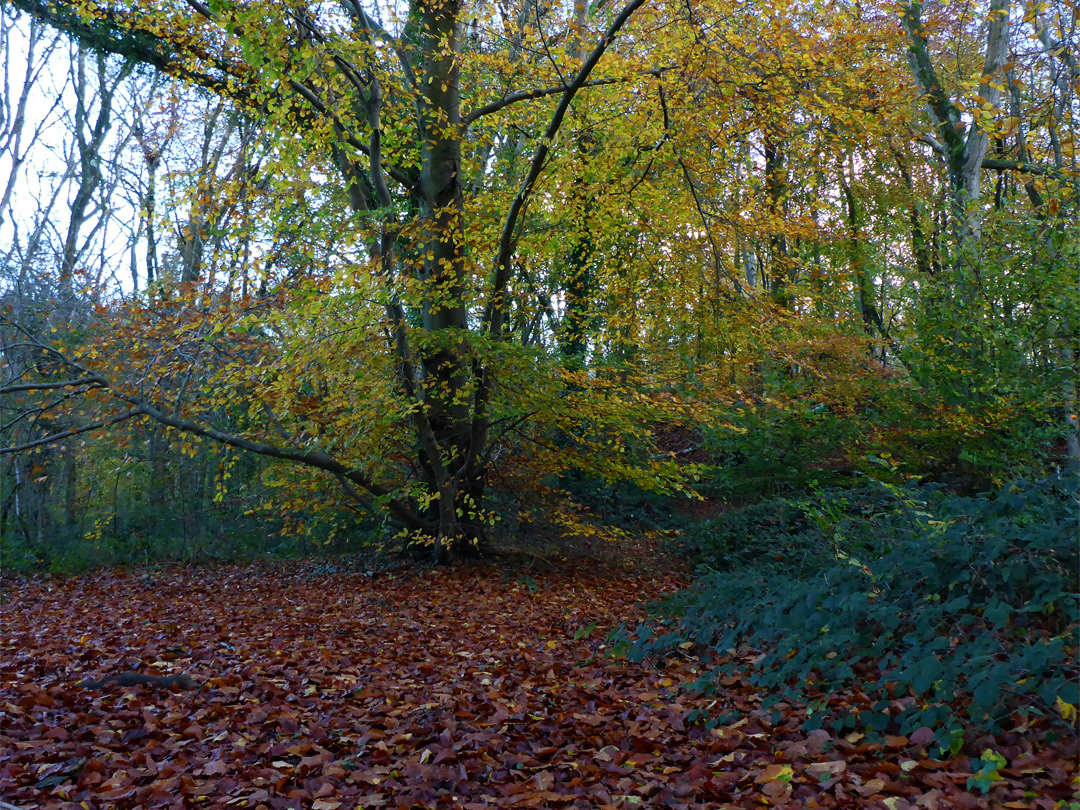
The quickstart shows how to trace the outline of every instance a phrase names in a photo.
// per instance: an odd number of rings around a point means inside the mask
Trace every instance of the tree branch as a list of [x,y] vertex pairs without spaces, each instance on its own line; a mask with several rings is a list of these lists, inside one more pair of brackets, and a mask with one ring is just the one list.
[[[1036,165],[1023,161],[987,158],[982,161],[982,167],[990,170],[1001,171],[1014,171],[1026,174],[1046,176],[1061,180],[1070,180],[1064,173],[1055,168]],[[930,134],[921,134],[915,139],[929,146],[937,154],[945,156],[945,147]]]
[[393,36],[364,10],[357,0],[340,0],[347,12],[357,25],[363,30],[372,34],[392,49],[397,57],[403,72],[410,87],[414,89],[418,86],[414,71],[406,52],[402,49],[400,39]]
[[[201,425],[191,420],[166,414],[141,398],[112,389],[113,396],[136,406],[137,411],[165,425],[239,449],[267,457],[296,462],[340,476],[361,487],[376,497],[386,497],[389,492],[359,471],[348,467],[322,451],[305,451],[279,447]],[[430,523],[419,518],[406,506],[396,499],[390,499],[386,503],[391,514],[410,528],[431,531],[434,527]]]
[[1033,165],[1019,161],[986,158],[982,162],[982,168],[999,171],[1015,171],[1026,174],[1043,175],[1059,179],[1067,179],[1063,173],[1052,167],[1046,167]]
[[745,291],[737,278],[723,267],[719,251],[706,213],[702,205],[692,177],[681,156],[677,156],[677,161],[681,169],[694,202],[711,247],[714,269],[717,276],[724,276],[733,284],[737,294],[746,295]]
[[0,455],[14,454],[38,447],[59,442],[71,437],[113,425],[143,414],[139,408],[125,413],[83,426],[47,436],[18,446],[0,447]]
[[[370,148],[351,133],[338,116],[330,111],[326,105],[308,85],[290,78],[286,81],[290,88],[308,102],[319,115],[329,118],[342,135],[345,142],[369,158],[373,156]],[[334,53],[330,56],[346,78],[355,87],[362,97],[363,93],[355,75],[356,68]],[[384,172],[408,190],[412,188],[415,180],[406,173],[392,167],[383,167],[380,161],[379,170],[380,174]],[[210,9],[198,0],[186,0],[189,6],[212,22],[216,22]],[[326,45],[328,40],[308,22],[307,27],[316,36],[321,44]],[[382,160],[376,155],[376,160]]]
[[909,54],[914,75],[924,91],[926,103],[941,136],[944,148],[943,153],[949,166],[954,184],[958,185],[962,173],[966,144],[963,133],[964,126],[959,110],[945,92],[933,66],[925,33],[925,28],[921,20],[922,2],[911,2],[902,12],[901,21],[909,39]]
[[[378,498],[384,499],[389,512],[405,526],[421,531],[434,531],[435,525],[417,516],[401,501],[389,497],[390,491],[376,483],[360,471],[349,467],[322,451],[305,451],[281,447],[257,441],[202,425],[192,420],[167,414],[141,397],[120,390],[102,375],[96,374],[54,348],[36,343],[29,343],[40,349],[51,352],[68,368],[81,372],[117,399],[135,407],[131,411],[96,423],[47,437],[16,447],[0,448],[0,455],[18,452],[111,425],[138,415],[145,415],[164,425],[223,444],[260,455],[303,464],[345,478]],[[16,325],[20,331],[26,331]]]
[[[631,0],[610,25],[594,49],[582,65],[571,84],[565,89],[533,157],[528,174],[513,201],[504,222],[496,255],[491,293],[481,318],[480,331],[497,338],[502,329],[505,317],[505,296],[510,277],[511,260],[516,247],[516,230],[518,221],[545,164],[574,96],[587,82],[589,76],[610,44],[624,25],[645,0]],[[479,448],[484,445],[489,426],[487,417],[488,381],[486,370],[480,360],[473,362],[473,373],[476,380],[473,420],[466,466],[476,461]]]
[[504,222],[496,256],[491,296],[482,316],[481,328],[496,336],[501,331],[505,314],[505,291],[509,280],[511,259],[516,246],[516,229],[519,218],[543,169],[573,98],[586,83],[590,74],[619,31],[645,0],[632,0],[611,24],[563,94],[536,150],[527,175],[511,205]]
[[93,387],[102,387],[102,379],[96,376],[87,376],[77,379],[52,382],[28,383],[11,385],[0,388],[0,395],[31,391],[45,390],[86,385]]
[[[151,66],[169,76],[193,83],[223,98],[250,106],[254,100],[245,86],[245,78],[239,66],[187,45],[192,54],[222,73],[223,78],[192,69],[178,47],[163,37],[134,27],[119,13],[108,8],[96,7],[103,19],[88,22],[76,13],[64,10],[60,5],[42,0],[12,0],[13,5],[94,49],[123,56]],[[344,142],[366,156],[370,156],[369,147],[348,130],[311,88],[293,79],[285,79],[283,84],[307,102],[318,115],[326,117],[342,128]],[[394,167],[385,167],[385,173],[406,189],[411,189],[416,180],[407,172]],[[217,23],[209,7],[198,0],[184,0],[191,9],[211,22]],[[339,67],[347,75],[345,67],[338,61]]]
[[[481,117],[497,112],[517,102],[541,98],[566,92],[569,88],[567,84],[539,89],[518,91],[476,109],[467,114],[462,121],[462,126],[467,127]],[[583,83],[582,87],[593,87],[624,83],[640,76],[659,76],[674,67],[669,66],[644,71],[631,77],[613,77],[591,80]]]
[[[151,66],[165,74],[189,82],[236,101],[249,101],[247,94],[228,81],[190,67],[168,40],[155,34],[132,28],[115,11],[97,7],[102,19],[89,21],[60,3],[51,3],[46,0],[10,0],[14,6],[95,50],[119,55]],[[238,78],[235,66],[206,52],[195,54],[221,72],[224,76]]]

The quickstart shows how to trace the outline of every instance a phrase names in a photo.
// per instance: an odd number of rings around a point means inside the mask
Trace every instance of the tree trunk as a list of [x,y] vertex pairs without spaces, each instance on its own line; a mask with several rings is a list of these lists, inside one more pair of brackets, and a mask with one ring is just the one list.
[[468,327],[466,300],[460,129],[461,124],[458,65],[458,32],[459,0],[421,0],[419,7],[421,51],[424,55],[417,112],[421,140],[420,213],[424,225],[422,278],[425,284],[421,321],[429,343],[421,353],[423,404],[434,442],[421,442],[421,454],[429,487],[437,494],[438,528],[435,557],[441,563],[460,552],[468,513],[462,499],[462,483],[469,475],[470,460],[480,449],[472,447],[472,415],[467,392],[471,385],[472,368],[466,359],[468,352]]
[[[959,108],[946,92],[937,74],[931,56],[922,17],[922,2],[913,2],[903,10],[902,23],[908,35],[911,66],[914,77],[925,93],[926,104],[940,136],[940,147],[947,166],[951,193],[950,199],[954,238],[958,248],[978,242],[980,220],[978,206],[981,182],[981,170],[989,143],[989,136],[976,114],[965,139],[966,124]],[[1008,57],[1009,31],[1009,0],[991,0],[988,16],[988,32],[983,70],[978,93],[984,105],[997,107],[1001,99],[1005,80],[1004,71]],[[956,259],[960,260],[962,251],[958,249]]]
[[874,283],[868,272],[866,253],[863,242],[861,218],[854,193],[846,177],[844,168],[841,164],[838,172],[842,194],[846,205],[849,234],[850,254],[856,297],[856,303],[867,335],[873,335],[875,331],[884,338],[884,323],[881,315],[874,303],[875,293]]
[[764,134],[765,178],[765,190],[771,217],[769,242],[771,250],[770,278],[770,288],[774,302],[785,309],[791,309],[795,303],[789,287],[790,273],[787,239],[779,223],[783,220],[786,206],[786,191],[787,183],[783,145],[775,132],[767,129]]

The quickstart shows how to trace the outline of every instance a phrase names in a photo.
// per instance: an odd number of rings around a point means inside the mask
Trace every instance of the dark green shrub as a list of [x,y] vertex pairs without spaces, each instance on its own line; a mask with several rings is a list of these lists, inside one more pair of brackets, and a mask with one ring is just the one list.
[[783,408],[766,406],[756,409],[737,408],[716,417],[718,423],[739,424],[745,430],[733,432],[725,428],[703,428],[703,450],[715,460],[701,483],[701,491],[708,497],[742,501],[806,490],[816,482],[843,483],[850,479],[851,466],[844,449],[855,445],[860,423],[834,411],[823,403],[811,403],[801,407]]
[[674,550],[694,563],[718,570],[728,570],[750,564],[764,555],[771,558],[785,550],[790,551],[816,548],[820,540],[811,522],[797,505],[784,499],[776,498],[733,509],[684,528],[672,543]]
[[822,555],[832,556],[840,542],[847,553],[856,553],[863,529],[871,524],[884,531],[884,521],[892,511],[891,494],[880,485],[844,490],[818,490],[805,499],[773,498],[733,509],[683,528],[672,544],[675,551],[695,563],[717,571],[727,571],[776,563],[774,567],[788,572],[808,566],[815,570],[820,567]]
[[[746,678],[778,699],[801,701],[812,707],[811,724],[907,733],[923,725],[938,729],[943,748],[954,746],[961,725],[995,730],[1015,711],[1052,714],[1059,699],[1076,706],[1075,632],[1080,618],[1077,581],[1080,559],[1076,476],[1035,483],[1016,482],[993,496],[957,497],[938,491],[882,485],[892,494],[893,508],[864,520],[803,505],[824,542],[831,540],[832,552],[805,558],[815,564],[792,567],[770,561],[763,568],[747,562],[733,571],[711,571],[669,605],[682,617],[675,634],[643,639],[630,654],[640,656],[686,640],[713,646],[724,659],[714,676],[732,675],[742,665],[729,651],[753,648],[764,653]],[[856,684],[872,699],[872,706],[845,713],[828,705],[828,695]]]

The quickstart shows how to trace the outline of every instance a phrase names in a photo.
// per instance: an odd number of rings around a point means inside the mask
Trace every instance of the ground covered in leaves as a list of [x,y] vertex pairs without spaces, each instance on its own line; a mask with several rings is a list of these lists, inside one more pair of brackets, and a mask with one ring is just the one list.
[[[342,574],[311,563],[91,573],[77,578],[5,579],[0,642],[0,797],[20,808],[242,807],[329,810],[430,807],[620,807],[1055,808],[1073,797],[1076,742],[1066,736],[1051,743],[1039,729],[1022,728],[972,744],[972,753],[990,746],[1006,760],[988,794],[967,791],[973,761],[963,754],[944,761],[916,735],[870,744],[858,735],[836,740],[825,731],[801,732],[805,717],[794,711],[762,711],[760,696],[738,681],[725,683],[718,699],[681,693],[679,685],[697,678],[702,664],[689,652],[670,661],[635,664],[609,656],[608,630],[642,620],[639,604],[679,584],[672,577],[583,569],[509,574],[489,568]],[[195,690],[146,685],[82,688],[77,682],[130,671],[162,675],[186,673],[202,687]],[[700,709],[738,709],[739,718],[713,729],[691,721]]]

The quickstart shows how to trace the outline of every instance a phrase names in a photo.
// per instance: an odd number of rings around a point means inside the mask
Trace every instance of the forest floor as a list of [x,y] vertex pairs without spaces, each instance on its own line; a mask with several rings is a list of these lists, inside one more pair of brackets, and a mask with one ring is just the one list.
[[[709,699],[679,690],[699,675],[703,664],[689,649],[664,662],[612,659],[608,632],[622,623],[634,628],[644,617],[640,605],[682,584],[676,574],[592,563],[514,573],[493,568],[405,569],[375,575],[341,572],[319,562],[159,568],[138,572],[97,572],[74,577],[7,577],[0,615],[0,798],[17,808],[310,808],[314,810],[433,807],[676,808],[1057,808],[1074,798],[1076,741],[1027,727],[973,743],[970,753],[992,748],[1008,762],[986,795],[965,788],[973,769],[967,754],[942,760],[923,734],[869,743],[857,733],[838,740],[825,731],[802,732],[805,715],[783,704],[766,712],[750,685],[731,679]],[[189,675],[201,689],[111,683],[94,690],[76,684],[127,671]],[[737,710],[739,718],[712,728],[692,721],[700,710]],[[840,696],[858,706],[859,694]]]

